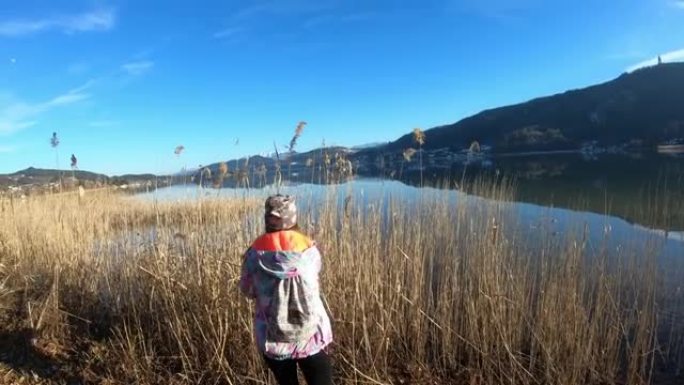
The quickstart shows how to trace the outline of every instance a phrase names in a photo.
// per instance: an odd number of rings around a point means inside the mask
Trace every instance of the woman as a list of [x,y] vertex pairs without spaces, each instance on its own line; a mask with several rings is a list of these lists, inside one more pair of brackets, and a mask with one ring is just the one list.
[[321,256],[314,242],[301,232],[297,224],[297,211],[294,198],[290,196],[276,195],[268,198],[265,204],[265,214],[266,234],[258,238],[247,251],[243,262],[240,289],[248,297],[255,300],[255,333],[257,345],[271,371],[280,385],[298,384],[297,375],[297,365],[302,371],[308,385],[332,385],[331,364],[324,349],[332,342],[331,325],[320,296],[318,275],[321,268]]

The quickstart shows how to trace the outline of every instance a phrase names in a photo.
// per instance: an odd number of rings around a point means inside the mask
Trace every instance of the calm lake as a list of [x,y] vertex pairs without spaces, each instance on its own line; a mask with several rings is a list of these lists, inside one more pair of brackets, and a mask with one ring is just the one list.
[[[514,156],[497,158],[485,165],[475,164],[466,169],[467,176],[485,173],[510,176],[515,179],[516,201],[498,203],[507,216],[514,219],[516,229],[531,240],[542,234],[564,239],[575,236],[580,229],[588,235],[591,248],[623,250],[649,244],[663,260],[684,260],[684,158],[653,156],[616,156],[608,155],[592,158],[578,154],[547,156]],[[292,181],[281,187],[281,192],[296,195],[303,211],[308,210],[322,199],[333,194],[341,204],[350,195],[357,204],[376,206],[399,200],[409,205],[412,201],[434,197],[456,201],[467,197],[470,205],[489,201],[483,198],[470,196],[456,190],[445,190],[428,187],[416,187],[421,184],[413,172],[403,181],[366,177],[358,177],[351,181],[336,185],[322,185]],[[242,197],[264,198],[275,191],[274,187],[256,188],[201,188],[196,185],[179,185],[139,194],[140,199],[171,201],[209,198]],[[455,175],[462,175],[462,170],[438,171],[428,169],[424,171],[423,185],[446,178],[456,179]]]
[[[479,176],[484,176],[490,180],[508,179],[514,181],[516,194],[514,201],[614,216],[645,227],[670,231],[684,231],[684,154],[674,155],[665,155],[654,153],[569,152],[565,153],[480,155],[470,158],[464,168],[462,155],[460,161],[454,161],[449,157],[438,157],[428,154],[423,158],[422,168],[416,156],[409,162],[402,161],[384,162],[380,165],[371,158],[350,156],[354,161],[353,170],[358,179],[376,179],[398,181],[411,186],[444,186],[446,181],[449,188],[457,188],[466,180],[471,181]],[[281,174],[293,184],[323,184],[328,176],[316,161],[309,167],[303,162],[290,162],[286,161]],[[253,162],[249,174],[249,182],[252,187],[261,187],[274,181],[273,165],[268,166],[269,170],[267,176],[259,177],[255,171],[258,165]],[[411,194],[411,190],[398,185],[389,184],[387,190],[395,195]],[[223,182],[224,187],[235,187],[237,181],[230,176]],[[230,162],[233,170],[241,166],[246,160]],[[212,185],[211,180],[205,180],[205,184]]]
[[[491,177],[502,176],[514,179],[517,201],[552,207],[559,207],[579,211],[586,211],[619,217],[633,223],[646,227],[664,230],[684,231],[684,154],[675,156],[652,153],[618,154],[584,154],[575,152],[562,154],[501,155],[473,162],[467,166],[464,174],[462,165],[453,165],[448,168],[429,168],[424,171],[424,184],[429,184],[431,180],[442,180],[447,179],[460,181],[465,174],[466,178],[485,174]],[[405,182],[412,185],[421,185],[415,162]]]

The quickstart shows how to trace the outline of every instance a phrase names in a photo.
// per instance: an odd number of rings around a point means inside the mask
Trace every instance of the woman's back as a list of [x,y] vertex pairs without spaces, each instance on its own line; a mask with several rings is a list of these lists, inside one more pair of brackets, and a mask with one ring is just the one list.
[[309,385],[332,385],[332,367],[324,349],[332,342],[332,332],[329,318],[320,297],[319,274],[321,267],[321,255],[314,242],[298,230],[296,205],[293,197],[277,195],[267,198],[265,205],[265,215],[266,233],[257,239],[247,251],[243,263],[239,289],[246,295],[255,300],[255,333],[257,345],[280,385],[298,384],[297,367],[301,368]]
[[241,283],[241,288],[245,294],[256,300],[255,327],[257,343],[264,354],[274,359],[301,358],[317,353],[332,341],[330,322],[320,297],[318,274],[321,268],[321,256],[313,241],[298,231],[291,230],[267,233],[257,239],[246,254]]

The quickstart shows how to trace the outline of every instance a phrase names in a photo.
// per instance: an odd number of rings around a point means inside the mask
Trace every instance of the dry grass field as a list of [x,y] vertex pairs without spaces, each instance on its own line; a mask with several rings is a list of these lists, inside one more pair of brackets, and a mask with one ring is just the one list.
[[[574,236],[561,239],[543,236],[532,246],[515,227],[515,219],[505,216],[495,199],[469,205],[467,196],[456,202],[436,194],[408,205],[400,197],[370,205],[351,199],[342,203],[331,197],[315,204],[316,210],[301,213],[302,226],[316,239],[325,257],[322,283],[336,338],[331,350],[337,384],[648,384],[664,371],[675,376],[682,363],[681,289],[665,285],[652,245],[635,245],[616,254],[598,251],[593,258],[585,258],[586,236],[580,227]],[[173,203],[142,201],[108,191],[99,191],[80,198],[76,195],[40,196],[0,201],[0,383],[53,384],[273,384],[253,344],[251,306],[236,290],[242,254],[262,229],[262,201],[254,199],[207,199]],[[503,201],[512,198],[511,186],[478,183],[470,190]]]

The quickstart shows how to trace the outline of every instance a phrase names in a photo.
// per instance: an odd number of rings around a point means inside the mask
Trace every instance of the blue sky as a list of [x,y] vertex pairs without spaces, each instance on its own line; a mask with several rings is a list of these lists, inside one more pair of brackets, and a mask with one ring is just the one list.
[[[325,144],[354,145],[392,140],[416,127],[426,128],[451,123],[482,110],[612,79],[627,70],[653,62],[659,53],[667,61],[684,61],[684,0],[590,0],[584,1],[500,0],[344,1],[340,0],[216,1],[93,1],[24,0],[4,3],[0,9],[0,173],[11,172],[30,166],[55,168],[57,156],[48,143],[53,131],[58,132],[60,167],[67,168],[71,153],[77,154],[81,168],[109,174],[148,172],[164,173],[226,159],[272,151],[274,141],[285,146],[300,119],[309,122],[298,146],[301,151]],[[178,144],[187,148],[178,158],[172,152]]]

